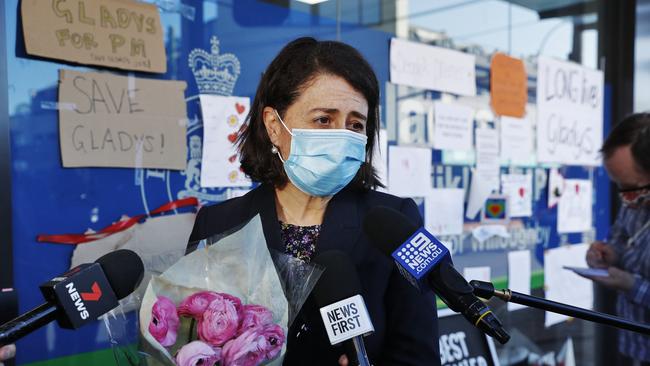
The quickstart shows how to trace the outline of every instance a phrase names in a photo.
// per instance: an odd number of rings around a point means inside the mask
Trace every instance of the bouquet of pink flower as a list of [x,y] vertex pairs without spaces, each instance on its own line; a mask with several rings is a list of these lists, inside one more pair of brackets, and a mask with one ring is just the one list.
[[139,331],[144,339],[140,356],[146,355],[149,364],[161,361],[165,364],[186,365],[251,366],[262,364],[267,365],[281,365],[286,347],[285,337],[292,318],[299,310],[322,272],[320,268],[297,260],[291,256],[269,252],[258,215],[244,226],[230,235],[205,242],[199,248],[183,257],[159,276],[153,276],[148,285],[141,303],[139,315]]
[[241,300],[232,295],[210,291],[201,291],[186,297],[177,307],[171,299],[159,295],[153,306],[151,320],[147,330],[162,346],[171,347],[177,343],[180,323],[183,318],[191,322],[190,339],[195,337],[192,330],[196,324],[196,335],[198,339],[180,346],[175,357],[176,364],[180,366],[211,365],[231,366],[229,365],[253,366],[272,360],[279,355],[285,342],[285,332],[278,324],[273,323],[273,315],[269,309],[261,305],[251,304],[242,305]]

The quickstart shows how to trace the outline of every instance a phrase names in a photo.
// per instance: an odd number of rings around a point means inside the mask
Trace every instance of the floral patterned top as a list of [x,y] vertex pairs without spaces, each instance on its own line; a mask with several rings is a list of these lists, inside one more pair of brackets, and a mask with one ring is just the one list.
[[321,225],[305,226],[297,226],[280,221],[281,229],[281,239],[285,246],[285,253],[289,254],[306,262],[310,261],[315,251],[321,228]]

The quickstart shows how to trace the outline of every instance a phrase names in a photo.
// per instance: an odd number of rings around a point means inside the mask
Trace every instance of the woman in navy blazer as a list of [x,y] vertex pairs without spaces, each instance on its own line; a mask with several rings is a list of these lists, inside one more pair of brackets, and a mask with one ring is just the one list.
[[[259,213],[268,247],[307,261],[327,250],[339,250],[348,254],[357,269],[362,287],[362,294],[376,332],[364,338],[370,360],[375,365],[440,365],[435,300],[431,294],[422,295],[402,277],[393,262],[372,246],[362,229],[362,222],[369,209],[375,206],[387,206],[400,211],[421,226],[421,217],[413,200],[400,198],[373,190],[380,184],[372,165],[372,150],[378,135],[379,86],[372,68],[354,48],[339,42],[300,38],[286,45],[271,63],[262,77],[248,119],[247,129],[242,130],[238,141],[243,171],[260,185],[245,195],[216,205],[202,208],[198,213],[190,242],[233,232]],[[343,348],[330,345],[315,302],[310,295],[289,330],[284,365],[352,365],[343,354]]]

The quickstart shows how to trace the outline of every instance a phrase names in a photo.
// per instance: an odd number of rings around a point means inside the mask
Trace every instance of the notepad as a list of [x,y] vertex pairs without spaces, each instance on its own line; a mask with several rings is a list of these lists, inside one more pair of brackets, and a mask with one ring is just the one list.
[[567,269],[572,271],[579,275],[583,276],[594,277],[606,277],[610,275],[606,269],[588,268],[575,267],[567,266],[563,266],[564,269]]

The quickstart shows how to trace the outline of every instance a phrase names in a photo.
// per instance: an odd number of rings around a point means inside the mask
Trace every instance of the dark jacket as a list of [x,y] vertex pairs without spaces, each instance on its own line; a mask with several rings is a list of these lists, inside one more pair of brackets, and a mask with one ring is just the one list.
[[[401,277],[394,263],[372,246],[362,229],[363,218],[372,206],[387,206],[399,210],[420,225],[422,221],[414,201],[374,191],[360,192],[346,189],[336,194],[328,204],[314,255],[329,250],[341,250],[349,255],[358,272],[363,290],[362,294],[375,329],[374,333],[363,339],[371,361],[375,365],[439,365],[437,318],[434,297],[430,294],[422,295]],[[270,186],[262,185],[245,195],[212,206],[204,207],[199,211],[190,239],[191,243],[214,235],[230,232],[259,213],[268,247],[284,252],[276,210],[274,190]],[[289,331],[284,365],[338,365],[337,360],[343,352],[343,348],[330,345],[316,305],[310,295]]]

